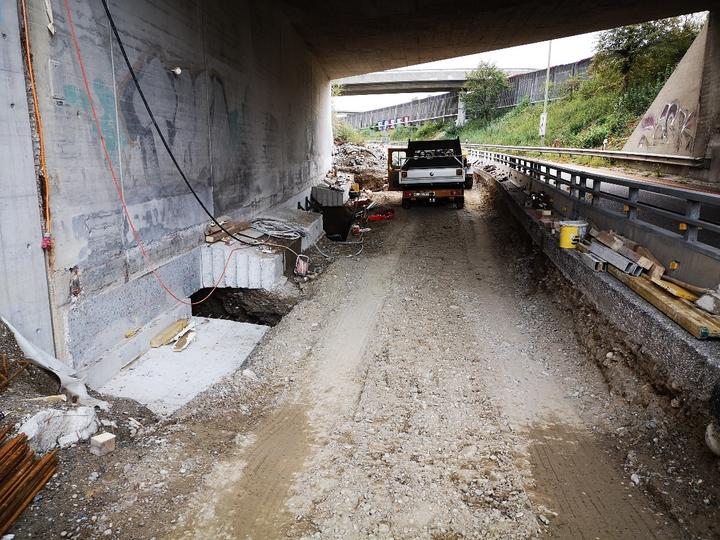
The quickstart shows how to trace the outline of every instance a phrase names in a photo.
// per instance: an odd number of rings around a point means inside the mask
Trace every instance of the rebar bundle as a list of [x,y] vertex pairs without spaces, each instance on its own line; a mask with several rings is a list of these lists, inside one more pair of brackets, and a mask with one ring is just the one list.
[[27,443],[27,437],[24,433],[17,436],[5,443],[5,439],[10,431],[10,426],[0,430],[0,536],[6,533],[29,505],[35,497],[55,473],[57,468],[57,450],[52,451],[38,459]]

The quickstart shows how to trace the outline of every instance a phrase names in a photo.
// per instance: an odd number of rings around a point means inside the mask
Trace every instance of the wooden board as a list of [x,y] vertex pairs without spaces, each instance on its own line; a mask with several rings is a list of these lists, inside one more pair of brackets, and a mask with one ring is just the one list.
[[656,286],[647,278],[630,276],[611,266],[608,266],[608,272],[625,284],[640,296],[654,306],[695,337],[699,339],[720,338],[720,316],[713,316],[696,307],[687,300],[679,298]]
[[699,299],[698,295],[672,282],[650,276],[649,280],[653,283],[669,292],[674,296],[685,299],[691,302],[694,302]]
[[[250,224],[246,222],[240,222],[236,223],[229,223],[224,226],[226,230],[232,234],[236,234],[246,229],[250,228]],[[227,235],[226,231],[219,230],[219,231],[206,235],[205,239],[207,243],[214,243],[224,239]]]
[[152,348],[155,348],[163,346],[167,344],[184,328],[188,325],[188,319],[180,319],[167,327],[153,338],[151,339],[150,344]]

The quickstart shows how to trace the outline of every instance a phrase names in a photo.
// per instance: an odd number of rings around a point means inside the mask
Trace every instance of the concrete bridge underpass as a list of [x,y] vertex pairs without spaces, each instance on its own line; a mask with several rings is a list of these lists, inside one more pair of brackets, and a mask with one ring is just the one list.
[[[515,536],[672,538],[717,536],[720,517],[717,461],[701,440],[710,418],[720,372],[718,342],[695,338],[607,273],[594,273],[558,244],[551,230],[525,218],[527,229],[564,273],[553,271],[518,227],[526,213],[521,178],[551,192],[558,210],[621,221],[628,234],[655,235],[659,254],[686,279],[718,254],[717,196],[660,189],[647,182],[624,182],[502,156],[484,156],[499,176],[468,192],[465,208],[401,208],[399,193],[375,193],[394,220],[372,223],[372,237],[361,245],[323,244],[339,251],[330,263],[312,247],[323,231],[322,214],[304,209],[314,187],[323,182],[332,164],[331,80],[713,8],[712,0],[407,1],[224,0],[8,0],[0,4],[0,313],[25,339],[22,354],[2,324],[0,352],[32,356],[63,375],[63,388],[42,370],[0,397],[8,426],[46,408],[98,428],[93,396],[75,392],[88,409],[78,411],[71,390],[88,387],[117,406],[101,413],[104,430],[117,432],[118,444],[111,456],[91,456],[84,441],[61,453],[60,469],[18,524],[18,538],[283,537],[439,537]],[[712,12],[709,24],[628,142],[644,153],[675,153],[711,163],[705,189],[720,165],[720,24]],[[236,234],[228,244],[209,227],[223,215],[240,228],[258,216],[298,224],[289,246],[254,245]],[[223,295],[236,320],[198,317],[198,303]],[[172,346],[162,346],[187,319],[196,325]],[[312,255],[316,280],[296,278],[305,262]],[[42,420],[41,436],[53,447],[59,439]],[[262,323],[248,298],[275,317]],[[519,219],[490,199],[504,196]],[[35,484],[21,488],[25,504]]]
[[[0,148],[0,229],[3,233],[0,248],[0,307],[4,315],[37,345],[82,374],[109,373],[133,358],[143,346],[126,332],[177,314],[178,298],[187,299],[203,285],[200,264],[203,232],[211,215],[247,219],[276,207],[295,208],[330,169],[331,149],[330,80],[707,9],[715,5],[709,0],[635,2],[580,0],[511,3],[425,0],[417,2],[331,2],[312,0],[166,2],[158,0],[109,0],[109,8],[131,64],[178,166],[165,149],[146,112],[100,0],[1,2],[0,25],[4,38],[0,59],[2,144]],[[179,176],[178,165],[208,212],[204,211]]]

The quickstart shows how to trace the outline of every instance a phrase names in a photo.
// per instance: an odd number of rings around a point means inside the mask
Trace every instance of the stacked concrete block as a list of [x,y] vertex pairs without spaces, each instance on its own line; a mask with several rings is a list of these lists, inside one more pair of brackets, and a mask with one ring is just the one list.
[[261,219],[265,217],[283,220],[302,229],[305,235],[302,239],[301,248],[304,251],[316,243],[322,236],[324,231],[322,214],[318,213],[283,207],[276,207],[266,212],[259,216]]
[[319,204],[324,207],[339,207],[344,206],[349,199],[349,192],[350,184],[346,184],[342,189],[334,189],[328,186],[320,184],[322,185],[313,186],[312,191],[312,197]]
[[266,253],[255,247],[242,245],[237,242],[229,245],[219,242],[201,247],[201,257],[202,287],[206,288],[215,286],[222,287],[260,289],[272,289],[284,279],[284,256],[282,252]]

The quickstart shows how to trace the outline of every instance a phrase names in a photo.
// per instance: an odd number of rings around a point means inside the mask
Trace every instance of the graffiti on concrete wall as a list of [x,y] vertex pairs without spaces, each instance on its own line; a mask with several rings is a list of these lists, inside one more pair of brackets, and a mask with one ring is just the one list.
[[657,147],[666,145],[676,151],[692,151],[695,137],[696,119],[695,111],[683,107],[675,100],[664,105],[662,111],[657,118],[651,111],[641,120],[641,127],[645,132],[638,143],[641,148]]

